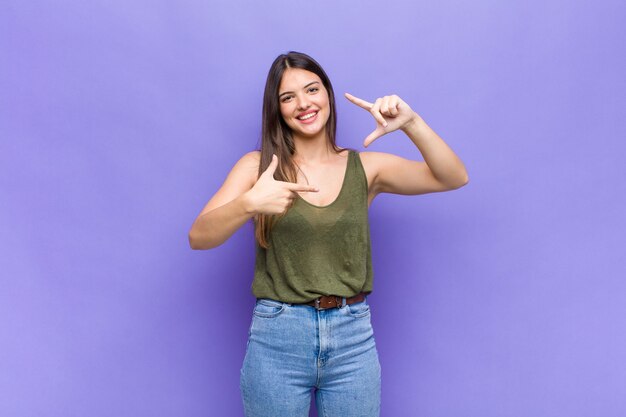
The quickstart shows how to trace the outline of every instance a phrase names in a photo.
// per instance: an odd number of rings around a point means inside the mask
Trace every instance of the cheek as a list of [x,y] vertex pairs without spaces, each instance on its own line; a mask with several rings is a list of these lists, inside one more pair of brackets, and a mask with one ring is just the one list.
[[282,117],[284,121],[288,120],[291,113],[291,111],[288,106],[281,104],[280,107],[280,112]]
[[328,99],[329,98],[325,98],[321,107],[323,107],[325,108],[327,113],[329,114],[330,112],[330,103]]
[[328,99],[328,97],[325,97],[322,102],[321,105],[321,107],[325,107],[328,111],[330,108],[330,103]]

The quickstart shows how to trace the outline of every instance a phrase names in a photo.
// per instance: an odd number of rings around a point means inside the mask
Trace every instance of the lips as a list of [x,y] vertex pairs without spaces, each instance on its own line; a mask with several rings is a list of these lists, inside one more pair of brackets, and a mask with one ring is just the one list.
[[317,115],[318,111],[308,111],[297,116],[297,119],[302,123],[309,123],[313,121],[317,118]]

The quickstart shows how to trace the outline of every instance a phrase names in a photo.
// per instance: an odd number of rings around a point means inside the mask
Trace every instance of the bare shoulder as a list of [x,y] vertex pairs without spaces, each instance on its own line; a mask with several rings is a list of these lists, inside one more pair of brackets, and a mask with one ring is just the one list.
[[243,155],[242,159],[245,158],[257,161],[257,162],[260,160],[261,152],[257,150],[246,153],[246,154]]
[[373,183],[379,173],[381,166],[393,162],[393,158],[399,158],[394,155],[386,153],[380,152],[376,152],[367,151],[363,152],[359,152],[360,158],[365,171],[368,178],[368,182]]
[[236,162],[228,174],[225,180],[219,189],[212,197],[201,212],[201,214],[223,205],[236,198],[253,187],[257,180],[260,155],[260,151],[253,151],[245,154]]
[[358,153],[364,163],[375,163],[382,157],[387,154],[381,152],[363,151]]
[[394,160],[401,159],[405,159],[398,156],[389,153],[379,152],[366,151],[359,153],[363,161],[374,165],[382,163],[387,163]]
[[239,161],[248,164],[257,164],[257,168],[258,168],[258,164],[260,160],[261,154],[261,152],[257,150],[246,153],[242,156]]
[[236,163],[229,174],[229,177],[236,177],[239,181],[243,180],[251,186],[257,181],[260,158],[260,151],[252,151],[243,155]]

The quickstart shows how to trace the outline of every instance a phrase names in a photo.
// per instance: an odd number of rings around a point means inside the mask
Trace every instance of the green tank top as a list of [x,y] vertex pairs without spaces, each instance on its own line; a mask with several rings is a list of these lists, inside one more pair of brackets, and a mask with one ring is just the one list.
[[368,194],[367,179],[357,151],[349,150],[346,170],[341,190],[335,201],[326,206],[321,207],[309,203],[299,196],[284,216],[275,222],[270,235],[268,249],[263,249],[256,243],[256,258],[252,292],[258,298],[269,298],[290,303],[305,303],[323,295],[354,296],[362,291],[368,293],[372,291],[373,274],[371,260],[371,248],[368,219]]

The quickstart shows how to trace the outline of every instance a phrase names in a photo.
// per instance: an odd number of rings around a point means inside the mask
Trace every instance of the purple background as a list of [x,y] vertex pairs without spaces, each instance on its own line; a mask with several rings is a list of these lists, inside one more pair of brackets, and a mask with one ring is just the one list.
[[[293,49],[313,55],[327,71],[337,92],[339,120],[338,144],[358,148],[375,124],[370,115],[341,97],[346,91],[367,99],[397,93],[433,127],[466,163],[471,183],[458,191],[410,197],[382,194],[371,207],[375,281],[370,303],[383,372],[382,416],[467,417],[625,416],[626,412],[625,154],[626,124],[626,4],[621,1],[548,1],[316,2],[84,1],[7,1],[0,4],[0,415],[26,417],[240,416],[239,375],[254,299],[250,291],[254,256],[251,224],[246,225],[221,247],[207,252],[188,249],[188,228],[239,157],[256,146],[260,135],[261,97],[267,70],[276,55]],[[369,149],[421,160],[418,150],[398,131],[375,142]]]

